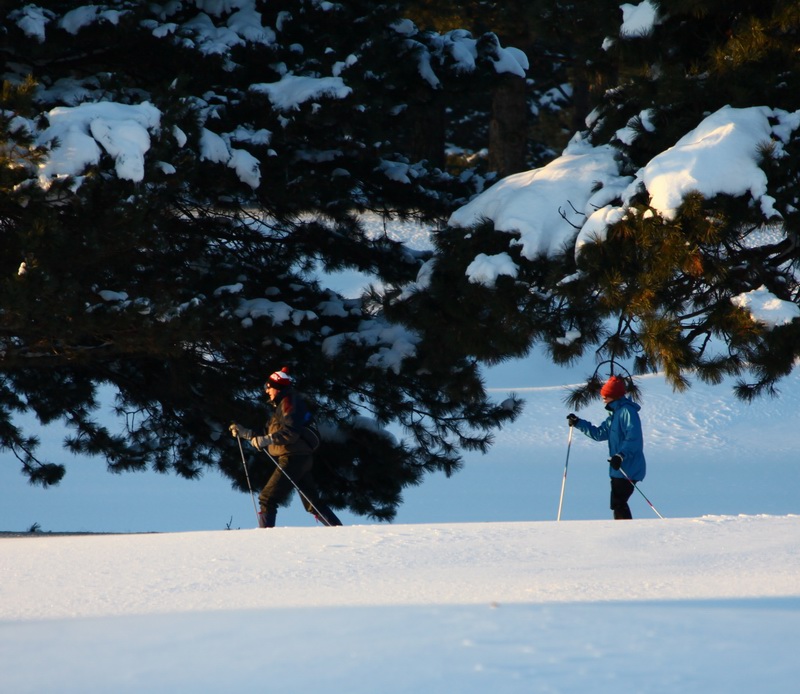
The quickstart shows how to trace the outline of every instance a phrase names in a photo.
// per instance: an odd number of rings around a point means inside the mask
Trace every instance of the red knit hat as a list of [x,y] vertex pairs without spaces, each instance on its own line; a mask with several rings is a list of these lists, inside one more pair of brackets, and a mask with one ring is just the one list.
[[626,393],[626,388],[624,380],[618,376],[611,376],[601,388],[600,393],[601,397],[615,400],[623,397]]
[[269,376],[265,385],[265,389],[269,387],[280,389],[292,385],[293,381],[292,377],[288,374],[289,368],[284,366],[281,370],[273,373]]

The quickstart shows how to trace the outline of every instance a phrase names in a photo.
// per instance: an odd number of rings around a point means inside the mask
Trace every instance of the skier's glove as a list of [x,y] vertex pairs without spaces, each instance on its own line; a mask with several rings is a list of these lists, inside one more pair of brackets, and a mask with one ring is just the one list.
[[234,422],[229,427],[232,436],[236,438],[251,439],[254,435],[252,431]]
[[579,421],[579,417],[573,413],[570,413],[566,418],[568,422],[570,427],[574,427],[577,423]]
[[258,450],[263,450],[273,443],[272,436],[268,435],[263,436],[251,436],[250,441],[251,445]]
[[609,458],[608,461],[611,467],[615,470],[620,470],[623,462],[623,456],[620,454],[616,454]]

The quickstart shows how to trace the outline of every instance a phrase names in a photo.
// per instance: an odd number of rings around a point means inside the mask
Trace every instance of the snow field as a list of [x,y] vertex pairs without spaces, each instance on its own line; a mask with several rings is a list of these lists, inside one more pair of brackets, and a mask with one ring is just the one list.
[[666,520],[367,526],[127,535],[0,538],[0,689],[11,692],[228,692],[248,688],[346,693],[454,691],[463,692],[781,692],[790,690],[800,672],[796,657],[800,612],[799,516],[745,516]]

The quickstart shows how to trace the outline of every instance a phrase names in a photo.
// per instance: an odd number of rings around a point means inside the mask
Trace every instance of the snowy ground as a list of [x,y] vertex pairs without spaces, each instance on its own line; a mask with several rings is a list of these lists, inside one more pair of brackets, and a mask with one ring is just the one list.
[[66,537],[0,538],[0,692],[61,692],[90,693],[282,691],[348,693],[483,692],[789,692],[795,688],[800,669],[796,655],[800,630],[800,516],[716,516],[695,519],[394,525]]
[[[631,499],[634,522],[610,522],[605,446],[576,435],[570,447],[562,522],[555,521],[567,456],[566,387],[592,372],[591,364],[556,370],[539,354],[489,370],[486,384],[500,399],[513,390],[526,399],[524,416],[501,433],[488,456],[468,456],[465,469],[452,478],[434,477],[408,492],[394,525],[380,525],[342,512],[346,528],[317,527],[296,501],[279,515],[279,528],[256,531],[251,500],[212,474],[195,483],[151,474],[109,476],[96,461],[72,461],[63,484],[51,491],[28,487],[9,454],[1,462],[0,540],[0,693],[43,693],[296,691],[334,694],[603,692],[738,693],[795,691],[800,673],[800,500],[800,375],[782,382],[780,397],[748,406],[734,400],[728,383],[675,395],[658,375],[642,379],[644,428],[649,471],[641,488],[665,520],[660,520],[639,493]],[[58,459],[59,431],[42,432],[45,458]],[[580,413],[596,424],[604,415],[599,402]],[[63,536],[68,530],[122,534]],[[37,523],[42,532],[13,536]]]

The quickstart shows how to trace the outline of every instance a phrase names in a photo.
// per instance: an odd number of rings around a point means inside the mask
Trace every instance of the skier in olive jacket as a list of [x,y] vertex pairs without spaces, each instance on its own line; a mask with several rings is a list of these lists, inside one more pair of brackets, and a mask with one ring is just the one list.
[[569,424],[596,441],[608,441],[609,455],[609,471],[611,486],[610,507],[616,519],[632,519],[632,514],[627,503],[635,488],[634,484],[644,479],[646,471],[646,463],[643,451],[643,439],[641,423],[639,416],[640,406],[625,396],[626,390],[624,379],[613,375],[602,387],[600,393],[606,408],[610,414],[602,424],[595,426],[571,413],[567,417]]
[[259,495],[260,508],[258,525],[263,528],[271,528],[275,526],[278,507],[287,502],[296,485],[305,508],[320,521],[329,526],[340,526],[341,522],[329,507],[319,501],[312,473],[313,465],[313,453],[319,441],[316,431],[307,428],[312,419],[306,400],[293,389],[293,381],[286,367],[271,374],[263,387],[275,409],[266,426],[266,435],[260,436],[236,423],[231,424],[230,429],[233,436],[249,440],[252,446],[269,454],[275,464],[275,468]]

